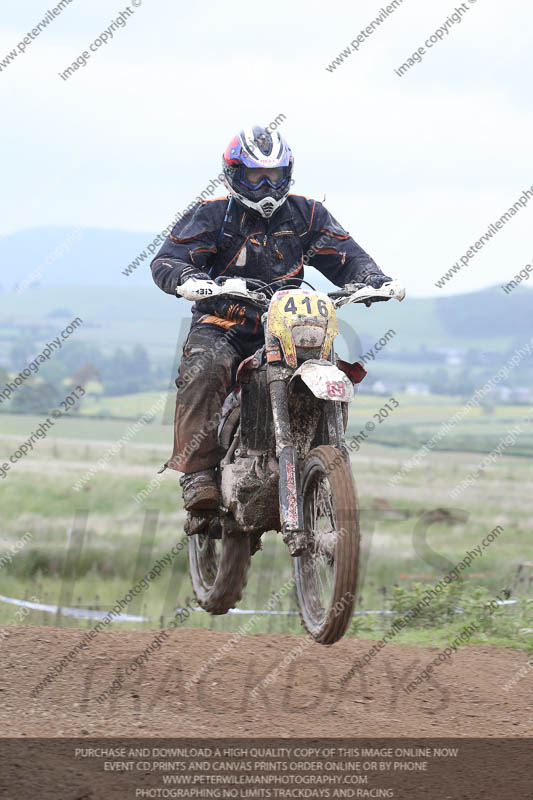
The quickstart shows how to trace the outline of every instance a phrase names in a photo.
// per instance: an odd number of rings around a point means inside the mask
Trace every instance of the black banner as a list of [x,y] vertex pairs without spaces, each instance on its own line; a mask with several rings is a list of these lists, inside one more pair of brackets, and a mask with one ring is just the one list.
[[457,800],[520,800],[533,796],[533,739],[360,739],[116,739],[84,739],[2,739],[0,746],[0,797],[4,800],[125,800],[137,798],[260,798],[305,800],[312,798],[401,798],[407,800]]

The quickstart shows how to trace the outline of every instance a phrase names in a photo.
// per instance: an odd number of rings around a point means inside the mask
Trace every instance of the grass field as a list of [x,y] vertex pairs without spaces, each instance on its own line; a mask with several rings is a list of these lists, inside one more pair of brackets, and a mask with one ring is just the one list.
[[[522,407],[497,407],[490,416],[475,408],[440,446],[459,449],[430,452],[394,486],[388,482],[414,452],[405,443],[421,444],[461,407],[449,398],[397,396],[400,406],[381,423],[373,417],[388,399],[359,395],[349,419],[348,440],[371,420],[377,425],[351,457],[359,492],[363,535],[364,576],[358,606],[360,610],[387,610],[399,586],[411,592],[416,583],[433,584],[498,524],[504,531],[473,565],[464,579],[470,596],[475,587],[484,587],[489,598],[506,588],[515,596],[533,596],[533,566],[518,567],[533,561],[531,533],[533,465],[527,456],[533,445],[527,426],[514,447],[508,447],[456,501],[449,493],[480,461],[477,451],[487,453],[528,411]],[[3,513],[0,534],[0,558],[28,531],[33,538],[0,569],[0,594],[17,598],[36,598],[38,602],[107,609],[128,592],[134,576],[147,569],[183,535],[184,514],[177,486],[177,474],[167,470],[147,499],[139,504],[133,497],[151,482],[170,453],[171,427],[154,420],[110,457],[108,449],[126,433],[132,421],[90,418],[95,409],[86,406],[86,416],[58,419],[45,440],[39,440],[32,453],[12,466],[0,485]],[[144,626],[157,627],[171,619],[176,606],[185,606],[192,595],[184,551],[126,611],[151,618]],[[241,609],[262,609],[271,593],[291,579],[291,560],[280,536],[272,533],[264,536],[264,550],[255,555]],[[482,633],[479,640],[533,648],[531,608],[508,609]],[[0,414],[0,464],[7,459],[42,421],[36,416]],[[450,624],[444,616],[440,625],[403,631],[396,640],[440,644],[462,627],[460,616]],[[22,619],[15,607],[0,602],[0,624],[57,624],[56,616],[40,611],[29,611]],[[213,618],[195,611],[184,624],[234,631],[250,618],[236,614]],[[255,616],[251,631],[299,632],[298,616]],[[390,616],[358,616],[352,630],[360,636],[374,636],[390,623]],[[159,398],[154,394],[129,397],[126,416],[137,417]],[[84,530],[76,576],[70,573],[66,554]],[[453,508],[451,515],[424,527],[427,511]],[[292,591],[287,593],[278,610],[293,611],[297,608]],[[126,404],[123,398],[113,398],[113,413],[125,412]],[[89,626],[94,623],[61,618],[61,625]],[[76,482],[89,476],[82,489],[75,491]],[[146,521],[155,515],[158,523],[150,528]]]

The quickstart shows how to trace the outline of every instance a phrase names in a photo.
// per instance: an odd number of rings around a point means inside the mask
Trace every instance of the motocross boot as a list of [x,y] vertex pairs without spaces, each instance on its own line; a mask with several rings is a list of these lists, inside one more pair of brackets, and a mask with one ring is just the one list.
[[179,480],[183,492],[184,508],[188,511],[193,511],[212,510],[219,507],[220,497],[214,469],[212,468],[184,474]]

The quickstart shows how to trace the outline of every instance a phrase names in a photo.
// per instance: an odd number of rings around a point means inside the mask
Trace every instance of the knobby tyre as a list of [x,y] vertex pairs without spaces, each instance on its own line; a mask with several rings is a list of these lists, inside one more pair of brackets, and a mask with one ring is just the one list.
[[215,615],[225,614],[239,602],[247,582],[248,570],[250,562],[250,541],[248,536],[230,536],[223,532],[220,538],[213,538],[207,533],[190,535],[188,543],[189,571],[192,585],[198,604],[205,610]]
[[350,466],[338,448],[324,444],[312,450],[304,461],[301,480],[305,528],[311,544],[294,562],[296,589],[302,623],[308,632],[319,644],[331,645],[343,636],[351,620],[357,592],[360,536],[357,490]]

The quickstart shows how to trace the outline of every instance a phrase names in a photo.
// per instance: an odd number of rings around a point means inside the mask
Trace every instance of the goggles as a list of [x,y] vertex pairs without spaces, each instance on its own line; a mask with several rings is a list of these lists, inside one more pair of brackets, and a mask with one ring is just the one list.
[[286,172],[287,167],[261,168],[255,168],[242,166],[240,172],[239,179],[240,183],[250,189],[257,189],[267,183],[274,189],[281,187],[287,177]]

